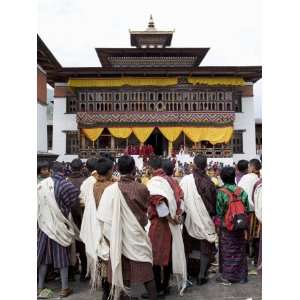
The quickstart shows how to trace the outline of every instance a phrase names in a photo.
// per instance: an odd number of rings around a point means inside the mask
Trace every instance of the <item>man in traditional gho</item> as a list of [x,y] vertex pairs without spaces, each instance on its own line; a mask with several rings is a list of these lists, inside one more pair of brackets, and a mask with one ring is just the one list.
[[80,202],[81,206],[85,206],[84,205],[86,194],[90,189],[90,186],[94,184],[96,182],[96,178],[95,177],[96,173],[95,168],[96,170],[97,159],[95,158],[89,158],[86,163],[86,167],[88,171],[89,175],[83,182],[81,185],[80,190]]
[[156,292],[152,266],[153,261],[151,243],[144,228],[148,224],[147,213],[147,209],[149,202],[149,193],[146,186],[135,181],[135,160],[130,156],[121,156],[118,161],[118,169],[121,175],[120,180],[107,187],[103,192],[97,212],[97,218],[100,222],[100,241],[104,240],[109,243],[109,256],[108,279],[112,286],[111,291],[111,296],[116,300],[120,295],[125,300],[130,293],[130,286],[134,284],[144,284],[150,299],[156,299]]
[[255,215],[260,224],[259,237],[259,244],[257,253],[257,269],[259,272],[262,268],[262,178],[260,178],[256,183],[253,190],[253,196],[252,194],[255,211]]
[[210,264],[214,259],[215,250],[215,243],[217,239],[214,223],[212,219],[216,214],[216,188],[210,177],[206,174],[207,162],[207,157],[198,154],[194,159],[194,166],[193,173],[184,177],[181,181],[180,184],[184,194],[184,204],[186,217],[185,218],[183,236],[187,258],[194,251],[200,251],[200,262],[199,271],[197,275],[197,284],[200,285],[207,283],[208,279],[208,271]]
[[[147,184],[148,189],[150,193],[150,205],[148,210],[148,214],[151,224],[149,230],[149,236],[152,244],[153,256],[153,268],[157,290],[160,296],[162,296],[169,293],[169,282],[171,271],[177,278],[178,287],[182,292],[186,287],[187,277],[184,247],[180,225],[181,221],[181,215],[183,211],[183,204],[182,200],[183,196],[182,191],[175,180],[168,176],[166,174],[162,168],[162,159],[154,155],[150,160],[149,164],[152,170],[152,177]],[[163,269],[164,278],[161,281],[161,270]]]
[[257,159],[253,159],[249,161],[248,174],[244,175],[239,181],[238,186],[242,188],[247,194],[250,207],[250,221],[248,234],[247,238],[249,242],[250,254],[251,257],[254,256],[254,263],[257,264],[258,252],[259,246],[260,224],[255,215],[254,209],[255,210],[253,201],[252,197],[255,185],[261,176],[260,174],[261,166],[261,162]]
[[62,287],[60,297],[66,297],[73,292],[68,285],[68,268],[70,264],[70,245],[74,243],[74,239],[79,233],[78,229],[70,217],[71,208],[79,201],[79,190],[70,182],[65,179],[63,174],[64,168],[61,163],[55,162],[52,167],[53,176],[43,180],[38,185],[38,243],[37,248],[38,284],[38,294],[44,287],[44,283],[47,271],[48,265],[53,264],[54,268],[58,268],[60,272]]
[[49,161],[39,161],[37,164],[37,183],[39,183],[44,179],[49,177],[50,175],[50,166],[48,162]]
[[[73,183],[75,187],[77,187],[79,191],[83,182],[86,178],[83,176],[82,171],[83,165],[82,161],[78,158],[76,158],[70,163],[71,172],[67,179],[68,180]],[[79,253],[80,260],[81,264],[80,281],[85,281],[86,279],[87,267],[87,259],[85,251],[85,248],[83,243],[79,241],[76,241],[76,252]],[[73,219],[79,230],[80,230],[81,226],[82,218],[82,209],[80,205],[80,202],[78,201],[75,206],[72,207],[71,211]],[[75,271],[73,267],[70,267],[70,271],[69,278],[72,277],[73,282],[74,281]]]
[[239,160],[236,166],[236,181],[235,179],[236,184],[239,184],[239,182],[242,178],[244,175],[248,174],[248,168],[249,162],[246,160]]
[[[107,244],[102,245],[103,250],[100,254],[100,244],[98,244],[100,235],[100,226],[96,217],[97,209],[99,205],[101,197],[106,187],[107,187],[113,183],[112,177],[113,167],[113,162],[111,159],[104,157],[100,157],[95,167],[97,173],[95,176],[96,180],[95,184],[90,186],[90,190],[87,194],[85,201],[85,207],[80,234],[80,238],[85,244],[88,261],[88,272],[91,276],[91,285],[94,289],[98,283],[98,276],[101,276],[103,294],[102,299],[106,300],[109,295],[110,287],[107,278],[107,266],[109,255],[109,249]],[[101,241],[105,244],[105,239]]]
[[217,281],[223,283],[247,283],[248,271],[247,261],[245,231],[243,230],[235,230],[229,231],[224,224],[225,217],[228,207],[229,197],[229,193],[238,193],[237,189],[240,189],[239,194],[239,198],[244,206],[245,212],[249,212],[248,194],[242,189],[237,187],[235,183],[235,169],[232,167],[224,167],[221,171],[221,178],[224,183],[224,188],[227,191],[218,190],[217,195],[216,210],[217,214],[220,219],[219,242],[219,271],[221,276],[217,278]]

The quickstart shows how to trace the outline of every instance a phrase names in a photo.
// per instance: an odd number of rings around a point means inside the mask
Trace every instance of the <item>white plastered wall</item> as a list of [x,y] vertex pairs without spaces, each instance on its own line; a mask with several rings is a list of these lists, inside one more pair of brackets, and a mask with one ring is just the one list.
[[66,97],[54,97],[53,116],[53,153],[59,154],[58,161],[62,161],[69,162],[73,159],[79,157],[76,155],[66,155],[66,133],[63,131],[68,131],[77,130],[76,114],[66,114]]
[[253,97],[242,97],[242,113],[236,113],[235,116],[234,126],[234,130],[244,130],[243,135],[243,154],[234,154],[233,157],[234,162],[238,162],[240,159],[244,159],[249,160],[257,157],[256,153],[255,136],[255,114]]
[[37,102],[37,151],[42,152],[47,152],[47,105],[42,105],[41,103]]

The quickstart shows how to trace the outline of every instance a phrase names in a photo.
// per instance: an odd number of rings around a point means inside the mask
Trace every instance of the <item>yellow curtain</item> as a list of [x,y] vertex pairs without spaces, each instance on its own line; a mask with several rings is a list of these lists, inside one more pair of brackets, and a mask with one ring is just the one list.
[[198,83],[198,84],[217,85],[231,85],[244,86],[245,84],[245,82],[243,78],[239,77],[188,77],[188,82],[194,85]]
[[119,128],[108,128],[109,131],[113,137],[118,138],[122,138],[126,139],[127,138],[131,135],[132,131],[132,129],[131,128],[121,127]]
[[163,86],[176,85],[178,80],[177,81],[177,77],[121,77],[117,78],[102,78],[94,79],[96,78],[69,79],[68,84],[69,87],[75,87],[73,88],[80,87],[120,87],[125,85],[136,86]]
[[139,141],[139,142],[144,143],[149,137],[153,131],[154,129],[154,127],[133,127],[132,130],[136,137]]
[[223,143],[228,143],[230,140],[232,136],[233,132],[233,127],[185,127],[184,126],[183,131],[190,140],[195,143],[201,141],[208,141],[212,144]]
[[84,133],[87,138],[93,142],[97,140],[103,131],[103,128],[82,128],[82,132]]
[[168,141],[173,142],[177,139],[182,131],[182,127],[159,127],[159,129],[164,136]]

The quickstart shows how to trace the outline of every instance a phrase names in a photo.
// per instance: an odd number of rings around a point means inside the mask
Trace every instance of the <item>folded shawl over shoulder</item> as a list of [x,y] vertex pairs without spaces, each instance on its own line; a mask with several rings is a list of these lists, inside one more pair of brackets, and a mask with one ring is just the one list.
[[91,286],[92,290],[96,288],[99,284],[99,280],[98,263],[98,256],[103,260],[108,261],[109,257],[109,247],[107,243],[104,238],[103,231],[101,223],[97,219],[97,214],[96,203],[93,191],[94,185],[96,181],[94,177],[92,176],[85,180],[85,185],[81,189],[81,194],[82,200],[85,204],[85,208],[82,220],[80,235],[81,239],[85,245],[85,248],[87,256],[87,275],[90,274],[91,276]]
[[198,193],[193,174],[189,174],[191,175],[187,175],[181,180],[180,185],[184,193],[184,205],[186,214],[185,225],[189,235],[197,239],[203,240],[207,240],[209,242],[215,242],[217,239],[217,235],[215,231],[215,226],[203,202],[201,195]]
[[79,231],[72,218],[70,213],[68,219],[63,215],[59,207],[55,198],[54,189],[54,180],[50,177],[45,179],[39,183],[37,188],[38,210],[38,225],[41,231],[42,231],[51,239],[55,241],[59,244],[64,247],[68,247],[73,243],[75,239],[79,239]]
[[140,224],[128,205],[116,182],[105,189],[102,195],[100,203],[97,212],[97,219],[101,222],[103,233],[110,242],[110,258],[112,270],[112,287],[111,294],[116,300],[122,291],[129,292],[129,290],[125,287],[123,282],[122,265],[121,259],[122,255],[133,261],[142,262],[148,262],[152,264],[152,249],[150,241],[145,230]]
[[[182,236],[181,227],[180,225],[174,225],[169,223],[170,230],[172,235],[172,262],[173,274],[176,275],[178,287],[180,289],[185,287],[187,279],[186,260],[184,249],[184,245]],[[161,176],[153,176],[146,185],[149,191],[151,196],[158,195],[162,196],[167,199],[168,204],[171,218],[176,217],[177,205],[173,190],[167,180]]]

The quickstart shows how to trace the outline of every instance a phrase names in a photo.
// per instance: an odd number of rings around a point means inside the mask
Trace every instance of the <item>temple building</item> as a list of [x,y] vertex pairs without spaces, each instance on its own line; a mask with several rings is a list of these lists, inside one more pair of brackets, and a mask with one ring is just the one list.
[[76,157],[85,158],[95,156],[104,151],[110,151],[117,155],[121,154],[130,145],[152,145],[155,153],[161,155],[169,155],[184,147],[186,152],[202,153],[216,160],[229,162],[256,157],[255,120],[253,94],[253,84],[262,77],[262,66],[200,66],[210,48],[172,48],[171,44],[174,31],[163,31],[157,30],[151,16],[147,29],[143,31],[130,31],[131,48],[95,48],[102,67],[63,67],[53,60],[54,56],[49,54],[48,64],[39,63],[48,74],[47,82],[54,87],[53,129],[53,152],[58,153],[60,161],[69,161]]

